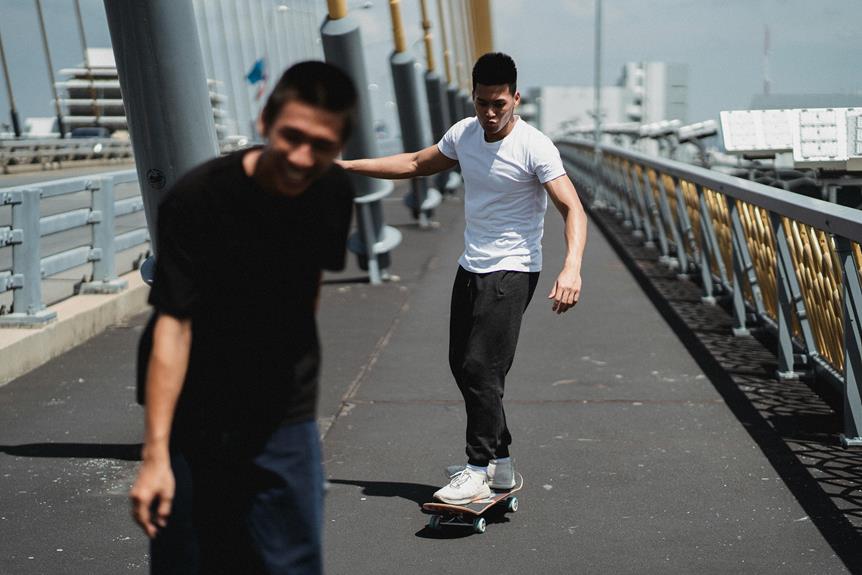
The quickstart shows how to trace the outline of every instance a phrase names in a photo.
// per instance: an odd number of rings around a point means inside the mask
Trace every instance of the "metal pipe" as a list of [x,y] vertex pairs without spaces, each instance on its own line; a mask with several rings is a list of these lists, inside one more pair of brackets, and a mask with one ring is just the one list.
[[348,12],[347,9],[347,0],[327,0],[329,16],[330,20],[336,20],[341,19],[346,17]]
[[227,78],[226,85],[229,92],[228,96],[230,100],[231,110],[233,114],[234,128],[234,132],[243,133],[239,128],[241,120],[239,116],[239,109],[238,100],[235,89],[233,72],[230,60],[230,52],[228,49],[226,41],[227,36],[224,21],[224,12],[221,4],[221,0],[215,0],[214,4],[218,13],[217,18],[222,27],[221,41],[220,44],[222,48],[222,59],[227,72],[225,77]]
[[84,62],[85,67],[89,69],[90,65],[88,55],[86,38],[80,6],[80,0],[75,0],[74,4],[77,24],[78,28]]
[[475,44],[475,52],[480,55],[494,51],[493,42],[493,30],[489,0],[472,0],[471,4],[474,27],[475,36],[474,40]]
[[460,29],[462,36],[463,45],[464,65],[462,70],[463,74],[464,89],[472,93],[471,78],[471,69],[472,65],[475,60],[475,56],[471,47],[470,22],[465,0],[461,0],[458,2],[461,13],[461,24]]
[[473,16],[471,8],[467,4],[467,0],[462,0],[461,6],[462,10],[463,26],[465,37],[466,50],[469,57],[467,58],[468,68],[469,70],[471,64],[475,62],[479,55],[476,49],[475,40],[475,34]]
[[422,22],[422,26],[424,33],[423,38],[426,52],[427,72],[434,72],[436,67],[433,51],[433,46],[431,28],[432,27],[431,22],[428,16],[427,4],[427,0],[420,0]]
[[244,110],[246,114],[247,120],[246,128],[251,137],[256,137],[255,123],[254,102],[245,82],[246,66],[251,62],[246,51],[246,47],[244,39],[243,29],[236,0],[232,0],[229,4],[233,7],[234,24],[238,45],[238,50],[241,60],[240,71],[241,69],[241,81],[243,88],[244,98],[246,106]]
[[400,0],[391,0],[389,1],[393,32],[394,46],[395,52],[399,54],[406,52],[406,42],[404,36],[403,24],[400,11]]
[[207,66],[206,71],[208,78],[216,80],[216,74],[212,51],[212,45],[209,33],[209,29],[208,16],[206,10],[206,0],[199,0],[196,5],[200,7],[200,20],[202,29],[199,34],[202,40],[202,49],[205,60]]
[[463,88],[463,65],[461,50],[459,45],[458,34],[457,19],[456,19],[452,2],[458,0],[448,0],[450,23],[450,27],[452,31],[453,48],[455,53],[455,73],[456,79],[455,83],[459,88]]
[[275,12],[271,21],[278,57],[278,77],[286,70],[289,55],[289,51],[285,39],[285,29],[284,22],[285,16],[284,14],[288,8],[285,4],[274,5]]
[[446,30],[446,21],[444,11],[444,0],[437,0],[438,15],[441,31],[441,38],[443,49],[443,58],[446,77],[447,82],[449,85],[453,84],[452,72],[450,63],[451,55],[449,48]]
[[595,53],[594,72],[595,76],[594,95],[595,132],[594,139],[598,151],[601,135],[601,41],[602,19],[602,0],[596,0],[595,39]]
[[44,21],[42,9],[41,0],[35,0],[42,41],[47,64],[50,86],[53,97],[59,133],[61,138],[65,137],[65,130],[62,117],[62,112],[58,96],[56,90],[53,67]]
[[16,138],[21,137],[21,132],[13,91],[4,49],[2,41],[2,37],[0,37],[0,61],[2,65],[7,92],[7,96],[10,107],[10,115],[14,134]]

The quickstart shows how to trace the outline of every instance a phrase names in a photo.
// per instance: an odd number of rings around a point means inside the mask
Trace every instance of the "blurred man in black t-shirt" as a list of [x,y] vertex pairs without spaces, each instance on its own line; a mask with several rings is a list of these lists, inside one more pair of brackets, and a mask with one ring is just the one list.
[[151,539],[152,573],[321,573],[322,480],[316,413],[319,357],[315,312],[322,270],[343,269],[354,192],[344,171],[333,164],[350,132],[357,94],[348,76],[323,62],[304,62],[291,67],[277,83],[260,116],[259,127],[267,145],[243,150],[207,162],[181,177],[159,208],[159,250],[150,301],[158,313],[146,383],[146,432],[141,469],[130,494],[134,517]]

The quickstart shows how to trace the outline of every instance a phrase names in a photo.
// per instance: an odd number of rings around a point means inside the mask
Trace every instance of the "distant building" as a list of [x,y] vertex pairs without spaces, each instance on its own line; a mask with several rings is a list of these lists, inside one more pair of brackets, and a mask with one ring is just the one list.
[[[620,80],[613,86],[603,86],[601,90],[602,124],[645,123],[674,119],[687,123],[688,66],[684,64],[675,64],[659,62],[631,62],[624,66]],[[529,89],[529,98],[537,107],[534,123],[543,132],[553,135],[572,128],[594,126],[594,104],[595,90],[593,86],[546,86]]]
[[[104,127],[112,132],[126,131],[128,127],[120,91],[120,85],[113,51],[109,48],[87,48],[88,67],[83,64],[79,67],[59,70],[61,75],[66,76],[65,80],[55,83],[58,90],[65,96],[60,99],[64,125],[71,130],[80,127]],[[225,97],[216,91],[218,84],[215,80],[208,80],[211,101],[218,140],[224,140],[233,128],[227,114],[223,108]]]

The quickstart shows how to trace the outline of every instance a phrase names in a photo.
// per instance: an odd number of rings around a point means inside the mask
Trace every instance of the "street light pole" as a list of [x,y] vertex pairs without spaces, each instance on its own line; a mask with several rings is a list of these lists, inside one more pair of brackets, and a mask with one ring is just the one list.
[[595,130],[594,134],[595,146],[593,181],[593,187],[594,201],[599,201],[601,196],[600,170],[601,166],[601,136],[602,132],[601,121],[601,53],[602,11],[602,0],[596,0],[595,37],[595,95],[594,124]]

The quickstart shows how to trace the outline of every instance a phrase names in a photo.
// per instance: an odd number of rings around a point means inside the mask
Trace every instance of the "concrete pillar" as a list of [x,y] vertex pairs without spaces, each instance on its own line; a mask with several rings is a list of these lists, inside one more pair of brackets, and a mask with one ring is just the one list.
[[145,2],[129,2],[125,0],[104,0],[117,67],[153,251],[157,253],[157,206],[163,196],[179,177],[193,167],[217,155],[218,147],[213,116],[191,0],[149,0]]
[[[373,117],[369,98],[367,75],[359,26],[357,21],[347,14],[346,0],[329,0],[329,16],[321,28],[321,37],[326,61],[341,68],[353,79],[358,91],[358,112],[352,136],[345,145],[342,156],[346,159],[354,159],[380,156],[373,128]],[[353,180],[357,190],[358,232],[349,239],[348,248],[357,255],[361,269],[367,269],[372,283],[377,284],[388,278],[388,271],[391,261],[389,252],[401,242],[401,233],[396,229],[385,225],[380,200],[393,191],[392,181],[374,179],[353,174]]]

